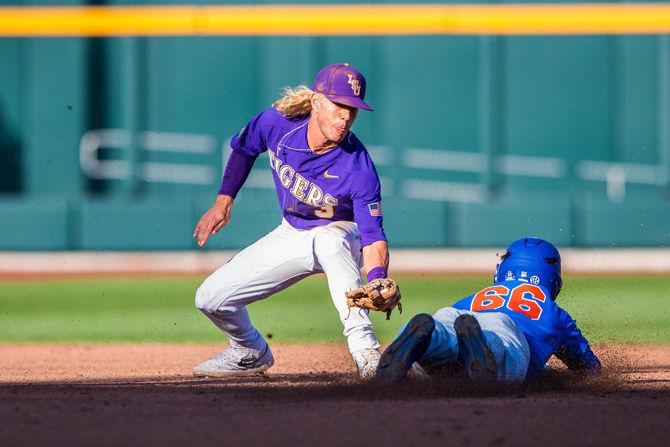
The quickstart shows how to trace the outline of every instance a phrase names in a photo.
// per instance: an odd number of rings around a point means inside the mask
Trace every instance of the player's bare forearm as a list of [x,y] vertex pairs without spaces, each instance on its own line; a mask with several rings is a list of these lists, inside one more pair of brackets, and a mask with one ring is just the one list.
[[363,247],[364,268],[368,272],[376,267],[382,267],[386,270],[388,269],[389,259],[388,242],[383,240],[381,241],[377,241]]
[[229,222],[231,209],[234,201],[233,197],[226,195],[218,195],[214,204],[208,211],[206,211],[200,219],[194,231],[193,236],[197,238],[199,246],[204,246],[210,236],[213,235]]

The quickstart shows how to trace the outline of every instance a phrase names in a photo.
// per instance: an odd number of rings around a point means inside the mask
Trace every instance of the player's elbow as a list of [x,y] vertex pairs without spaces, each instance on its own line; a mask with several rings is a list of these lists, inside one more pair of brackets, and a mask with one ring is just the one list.
[[602,365],[600,361],[597,361],[583,370],[586,375],[598,375],[602,373]]
[[594,376],[598,375],[602,373],[602,366],[599,360],[596,358],[588,362],[585,362],[578,366],[572,369],[576,374],[587,376]]

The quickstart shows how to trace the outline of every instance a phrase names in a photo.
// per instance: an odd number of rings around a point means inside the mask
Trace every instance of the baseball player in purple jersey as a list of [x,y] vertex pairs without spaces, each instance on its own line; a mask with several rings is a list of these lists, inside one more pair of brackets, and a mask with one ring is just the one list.
[[489,380],[505,382],[519,382],[538,373],[553,354],[572,371],[587,374],[598,374],[601,369],[601,364],[571,316],[555,302],[562,286],[560,253],[550,242],[536,238],[524,238],[510,244],[497,267],[493,285],[458,301],[451,306],[440,309],[433,315],[419,314],[412,318],[382,355],[377,374],[378,379],[392,382],[402,379],[415,363],[427,371],[462,369],[472,380]]
[[342,322],[350,351],[361,377],[368,378],[374,375],[379,359],[378,342],[366,312],[349,312],[344,293],[361,285],[360,266],[366,268],[368,281],[386,277],[389,259],[387,240],[383,230],[380,182],[373,163],[363,144],[350,130],[360,109],[373,110],[364,101],[367,82],[360,72],[348,64],[335,64],[324,67],[317,75],[312,90],[304,86],[285,90],[285,95],[270,108],[256,115],[231,141],[232,150],[215,204],[202,216],[193,233],[201,246],[229,221],[233,202],[258,156],[267,151],[283,220],[277,228],[239,253],[205,280],[196,292],[196,307],[230,338],[230,348],[196,366],[193,371],[196,376],[224,376],[263,372],[273,365],[274,359],[268,344],[251,322],[245,305],[268,297],[310,275],[321,272],[326,274],[332,299]]

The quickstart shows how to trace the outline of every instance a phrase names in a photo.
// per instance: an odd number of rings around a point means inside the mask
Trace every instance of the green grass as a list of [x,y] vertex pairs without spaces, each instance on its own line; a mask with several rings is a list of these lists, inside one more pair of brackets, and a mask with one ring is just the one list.
[[[23,281],[0,281],[0,342],[219,342],[225,339],[210,322],[193,307],[193,295],[202,278],[166,277],[145,279],[64,279],[33,282]],[[670,278],[658,276],[579,276],[568,278],[558,302],[575,317],[584,333],[592,342],[670,343]],[[322,276],[307,279],[281,293],[248,307],[254,324],[265,335],[270,334],[274,343],[305,342],[343,342],[342,329]],[[380,312],[372,315],[378,337],[384,342],[390,341],[400,326],[418,312],[432,312],[489,284],[488,276],[408,277],[398,277],[403,293],[404,314],[398,315],[396,311],[388,322]]]

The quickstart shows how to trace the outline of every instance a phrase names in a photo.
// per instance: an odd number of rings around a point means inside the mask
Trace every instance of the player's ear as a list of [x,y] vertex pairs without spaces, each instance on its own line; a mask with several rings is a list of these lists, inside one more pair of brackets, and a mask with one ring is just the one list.
[[315,93],[312,97],[311,101],[313,110],[314,109],[318,109],[320,107],[319,94],[317,93]]

